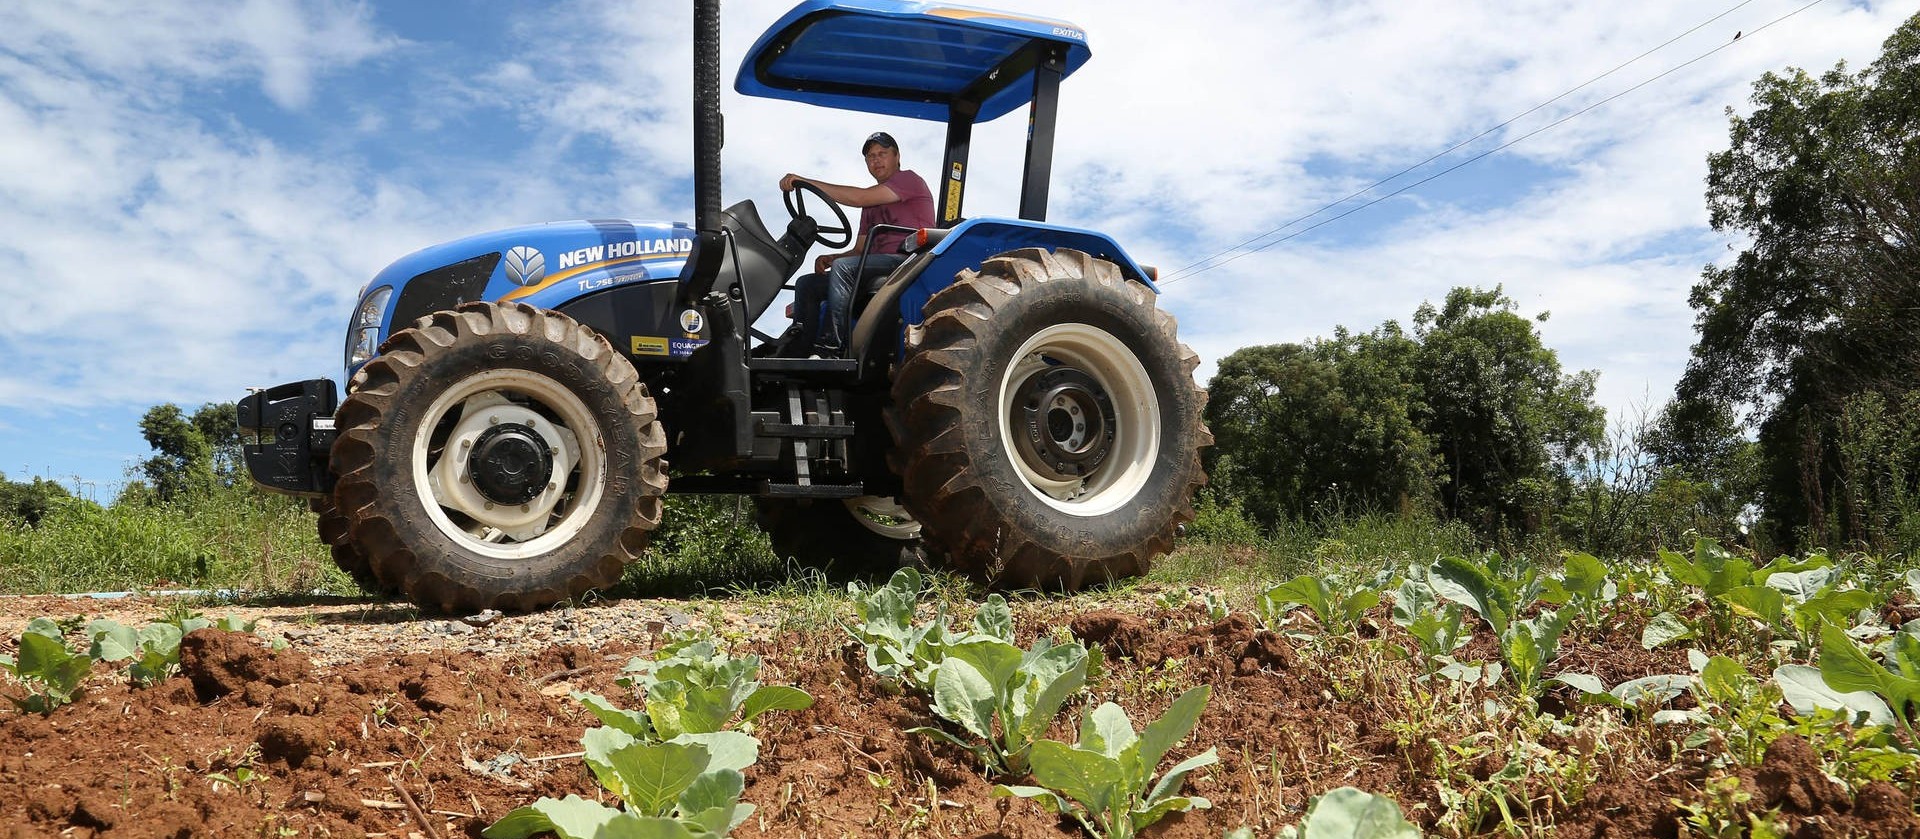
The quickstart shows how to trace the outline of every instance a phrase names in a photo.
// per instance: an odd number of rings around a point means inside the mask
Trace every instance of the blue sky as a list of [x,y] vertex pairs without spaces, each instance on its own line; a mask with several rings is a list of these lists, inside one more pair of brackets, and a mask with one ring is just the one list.
[[[105,501],[147,450],[136,423],[149,405],[235,399],[247,387],[339,373],[342,333],[355,293],[379,267],[419,247],[490,228],[562,218],[690,219],[689,9],[680,1],[551,3],[238,0],[145,3],[69,0],[10,4],[0,14],[0,259],[11,268],[0,276],[0,473],[51,477]],[[1172,269],[1226,249],[1499,123],[1738,4],[1739,0],[1447,3],[1226,0],[1176,6],[1130,0],[1006,0],[998,7],[1070,20],[1088,30],[1095,58],[1064,86],[1051,220],[1111,231],[1142,261]],[[1295,341],[1401,318],[1456,285],[1503,285],[1527,314],[1552,311],[1541,331],[1567,368],[1601,371],[1599,398],[1616,420],[1665,400],[1693,339],[1685,294],[1705,263],[1729,257],[1728,241],[1706,229],[1704,155],[1725,146],[1727,106],[1744,111],[1750,82],[1765,70],[1867,63],[1915,3],[1826,1],[1762,31],[1805,0],[1749,0],[1710,26],[1458,153],[1489,149],[1730,41],[1714,56],[1463,170],[1303,236],[1169,285],[1162,300],[1207,364],[1243,345]],[[864,178],[856,143],[874,129],[896,133],[908,168],[937,168],[941,126],[738,97],[727,91],[726,196],[778,214],[777,178],[787,170],[850,183]],[[1024,119],[1014,115],[976,130],[969,215],[1014,215]],[[727,69],[791,1],[733,0],[723,10]]]

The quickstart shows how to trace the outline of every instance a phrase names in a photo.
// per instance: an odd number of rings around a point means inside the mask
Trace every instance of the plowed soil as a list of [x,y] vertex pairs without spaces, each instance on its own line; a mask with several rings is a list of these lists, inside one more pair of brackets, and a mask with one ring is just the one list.
[[[496,818],[541,796],[605,798],[577,755],[581,733],[597,722],[566,694],[581,689],[626,698],[614,680],[630,656],[648,654],[673,607],[620,601],[578,619],[627,629],[601,634],[594,645],[509,643],[554,619],[527,615],[459,634],[455,645],[427,622],[387,621],[379,639],[298,631],[303,608],[270,609],[263,636],[297,635],[290,649],[271,651],[260,636],[204,630],[187,637],[181,675],[141,690],[102,664],[79,701],[45,716],[0,709],[0,836],[475,836]],[[1516,716],[1486,704],[1492,693],[1418,691],[1390,624],[1372,640],[1296,638],[1261,630],[1243,616],[1210,622],[1198,613],[1125,603],[1076,614],[1057,602],[1023,606],[1017,614],[1025,631],[1067,631],[1104,651],[1105,667],[1084,702],[1117,701],[1142,725],[1188,686],[1209,683],[1214,691],[1196,732],[1166,764],[1215,746],[1221,763],[1190,778],[1186,792],[1211,798],[1214,808],[1165,819],[1147,836],[1216,838],[1244,824],[1263,837],[1299,820],[1310,797],[1346,785],[1393,796],[1412,820],[1432,832],[1501,835],[1509,818],[1527,832],[1555,823],[1561,836],[1684,836],[1687,803],[1705,801],[1708,781],[1733,777],[1745,797],[1728,809],[1736,817],[1773,810],[1795,836],[1920,837],[1920,821],[1906,790],[1881,782],[1851,793],[1826,777],[1808,743],[1790,735],[1776,742],[1758,768],[1714,769],[1711,750],[1687,750],[1645,727],[1593,725],[1539,739],[1528,772],[1503,773],[1515,751],[1479,747]],[[1067,837],[1082,831],[1027,801],[992,798],[992,784],[966,752],[904,730],[938,723],[922,697],[892,694],[867,673],[859,650],[834,628],[791,628],[781,619],[714,612],[733,651],[763,656],[762,682],[796,684],[817,698],[812,709],[761,718],[761,761],[749,770],[745,798],[759,809],[735,836],[813,837],[868,836]],[[1686,666],[1639,649],[1636,626],[1600,639],[1569,639],[1563,659],[1605,665],[1607,683]],[[36,598],[12,602],[0,627],[12,635],[33,615],[66,616],[95,605]],[[1051,734],[1071,741],[1078,707]],[[1581,766],[1581,789],[1567,788],[1569,762]]]

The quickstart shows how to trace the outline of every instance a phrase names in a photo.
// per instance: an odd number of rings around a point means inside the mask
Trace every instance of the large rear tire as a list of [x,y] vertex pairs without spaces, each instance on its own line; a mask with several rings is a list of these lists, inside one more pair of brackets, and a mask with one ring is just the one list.
[[456,613],[491,608],[525,610],[544,607],[617,582],[626,564],[639,557],[661,517],[666,445],[654,402],[630,363],[598,335],[565,316],[519,304],[471,303],[432,315],[389,339],[381,354],[362,368],[339,411],[333,463],[339,477],[333,497],[378,580],[425,608]]
[[930,551],[996,587],[1071,589],[1143,574],[1155,556],[1170,551],[1178,526],[1193,519],[1192,496],[1205,480],[1199,451],[1213,441],[1201,418],[1206,394],[1192,380],[1199,357],[1177,340],[1174,318],[1156,308],[1153,291],[1123,277],[1116,265],[1077,251],[1026,249],[996,256],[928,301],[922,328],[910,331],[904,360],[895,376],[888,422],[896,443],[889,464],[905,483],[904,505],[921,524]]
[[891,499],[867,496],[853,499],[793,500],[757,498],[756,503],[756,523],[767,534],[775,555],[815,567],[837,566],[857,571],[888,571],[909,564],[924,564],[925,556],[920,537],[921,526]]

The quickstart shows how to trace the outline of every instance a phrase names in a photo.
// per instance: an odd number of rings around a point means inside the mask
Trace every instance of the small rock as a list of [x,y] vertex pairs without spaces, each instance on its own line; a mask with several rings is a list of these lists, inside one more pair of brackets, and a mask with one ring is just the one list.
[[447,621],[443,631],[449,635],[468,635],[475,632],[474,627],[459,622]]
[[469,626],[482,627],[488,626],[500,620],[504,616],[499,610],[487,609],[476,614],[464,617],[462,621]]
[[668,609],[665,616],[665,621],[668,626],[676,628],[684,627],[691,624],[691,619],[683,613],[677,610]]

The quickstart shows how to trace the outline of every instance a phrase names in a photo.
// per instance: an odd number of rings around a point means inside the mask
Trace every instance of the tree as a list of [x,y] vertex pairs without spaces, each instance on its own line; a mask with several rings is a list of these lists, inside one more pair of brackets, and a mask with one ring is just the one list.
[[1604,433],[1604,410],[1591,402],[1597,375],[1593,370],[1563,376],[1555,351],[1545,347],[1532,322],[1514,313],[1515,304],[1496,287],[1491,290],[1454,288],[1439,309],[1424,303],[1415,314],[1415,332],[1420,348],[1412,368],[1426,407],[1421,424],[1445,463],[1440,492],[1443,511],[1487,534],[1537,532],[1545,523],[1543,513],[1563,495],[1582,449],[1596,447]]
[[1239,502],[1254,520],[1270,527],[1282,519],[1309,515],[1318,508],[1408,511],[1438,508],[1489,535],[1538,529],[1566,487],[1579,453],[1600,437],[1605,413],[1591,402],[1595,373],[1562,375],[1555,352],[1544,347],[1532,323],[1512,312],[1513,304],[1500,291],[1454,289],[1440,309],[1424,303],[1416,313],[1413,337],[1392,321],[1358,336],[1338,327],[1334,339],[1246,348],[1225,357],[1209,387],[1208,423],[1217,437],[1208,466],[1220,492]]
[[1715,402],[1744,407],[1759,427],[1766,513],[1786,537],[1820,538],[1841,480],[1837,420],[1857,395],[1877,392],[1889,403],[1898,403],[1920,378],[1920,179],[1920,15],[1915,15],[1886,40],[1879,60],[1857,75],[1842,65],[1817,78],[1799,69],[1765,74],[1754,86],[1752,115],[1730,115],[1730,148],[1710,156],[1707,197],[1713,229],[1747,239],[1731,263],[1707,267],[1690,295],[1700,336],[1676,395],[1680,401]]
[[170,502],[183,500],[195,493],[207,491],[214,486],[213,447],[200,430],[197,423],[187,417],[177,405],[167,403],[152,407],[143,415],[140,426],[143,435],[156,454],[143,462],[141,468],[159,500]]
[[[1707,399],[1675,399],[1668,401],[1650,425],[1642,431],[1639,442],[1655,468],[1656,481],[1651,494],[1659,501],[1658,517],[1685,522],[1702,535],[1723,536],[1733,533],[1742,515],[1759,499],[1759,445],[1745,434],[1733,404]],[[1676,539],[1680,534],[1665,534]]]
[[209,402],[197,409],[190,419],[195,429],[208,444],[211,450],[210,469],[222,485],[231,485],[239,474],[243,465],[236,404],[231,402]]
[[1207,420],[1217,439],[1207,467],[1218,492],[1238,500],[1251,519],[1270,528],[1283,519],[1305,517],[1317,509],[1360,508],[1399,511],[1430,506],[1436,464],[1430,443],[1411,420],[1419,408],[1410,368],[1417,347],[1391,322],[1371,333],[1355,336],[1339,328],[1334,339],[1244,348],[1224,358],[1209,385]]
[[59,505],[71,499],[70,493],[58,483],[35,477],[28,483],[16,482],[8,479],[0,472],[0,521],[10,519],[35,527]]

